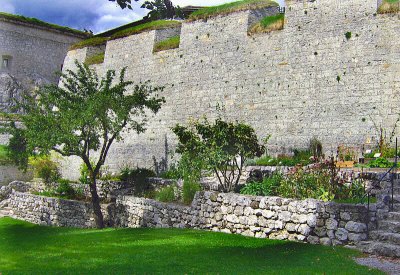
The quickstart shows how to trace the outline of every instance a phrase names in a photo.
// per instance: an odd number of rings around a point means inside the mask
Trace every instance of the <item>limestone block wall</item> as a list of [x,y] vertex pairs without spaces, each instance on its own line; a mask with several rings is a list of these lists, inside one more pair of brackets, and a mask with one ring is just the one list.
[[[179,48],[155,53],[151,52],[159,31],[151,31],[107,42],[104,65],[94,67],[102,73],[109,69],[119,70],[127,66],[127,78],[137,83],[149,80],[151,84],[166,86],[163,95],[167,100],[157,115],[149,120],[148,130],[143,134],[126,133],[124,141],[114,145],[111,150],[107,165],[116,170],[124,164],[128,164],[151,167],[169,157],[168,152],[175,147],[176,141],[170,128],[177,123],[185,123],[191,118],[199,118],[204,115],[212,119],[218,115],[217,106],[225,111],[221,113],[226,119],[243,121],[252,125],[261,139],[271,133],[270,152],[284,152],[296,147],[306,147],[311,138],[315,137],[322,141],[324,151],[335,153],[338,145],[342,144],[360,147],[364,144],[373,144],[378,136],[373,122],[391,132],[399,114],[400,70],[400,19],[398,14],[386,15],[377,14],[377,0],[355,1],[317,0],[313,1],[288,1],[285,16],[286,23],[283,30],[251,36],[247,34],[248,27],[260,11],[245,11],[209,19],[204,21],[184,22],[181,29],[181,42]],[[65,69],[76,59],[84,61],[84,50],[68,52],[65,62]]]

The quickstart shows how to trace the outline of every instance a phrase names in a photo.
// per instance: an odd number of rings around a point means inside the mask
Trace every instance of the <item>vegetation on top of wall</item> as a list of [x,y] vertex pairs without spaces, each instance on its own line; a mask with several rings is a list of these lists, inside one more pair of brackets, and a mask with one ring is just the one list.
[[179,35],[163,40],[159,42],[154,45],[154,50],[152,51],[157,52],[162,51],[170,49],[178,48],[180,43],[180,36]]
[[9,149],[7,145],[0,145],[0,165],[6,165],[12,163],[9,157]]
[[101,52],[97,54],[86,58],[86,59],[84,63],[89,66],[89,65],[100,64],[104,62],[105,52]]
[[156,21],[148,22],[143,24],[126,29],[120,31],[114,34],[110,37],[110,40],[126,37],[131,35],[136,34],[147,31],[155,30],[172,28],[181,26],[181,22],[169,20],[158,20]]
[[400,11],[400,0],[383,0],[381,4],[378,8],[378,12],[379,14],[392,13],[396,13]]
[[96,46],[105,45],[108,39],[109,38],[103,37],[93,37],[86,39],[72,45],[71,46],[68,50],[72,50],[84,48],[90,46]]
[[284,18],[285,20],[284,14],[275,14],[277,15],[268,16],[264,17],[261,21],[255,24],[250,28],[248,33],[250,34],[259,33],[263,33],[270,32],[275,30],[279,30],[283,29],[284,25]]
[[215,17],[219,15],[226,15],[235,12],[246,10],[250,10],[266,8],[271,7],[277,7],[280,5],[274,1],[268,0],[245,0],[241,1],[237,1],[216,6],[208,7],[198,10],[194,12],[189,16],[188,21],[193,21]]
[[63,32],[65,32],[75,34],[82,36],[89,36],[89,34],[85,32],[74,29],[67,27],[61,26],[54,24],[48,23],[35,18],[33,18],[17,15],[1,12],[0,13],[0,18],[2,18],[6,19],[20,22],[25,23],[33,24],[33,25],[45,27],[57,30]]

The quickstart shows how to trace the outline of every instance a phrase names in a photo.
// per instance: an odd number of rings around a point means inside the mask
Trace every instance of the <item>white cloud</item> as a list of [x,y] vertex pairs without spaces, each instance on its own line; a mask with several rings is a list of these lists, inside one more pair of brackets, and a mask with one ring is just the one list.
[[11,0],[1,0],[2,2],[0,6],[0,11],[3,12],[15,14],[15,6],[13,5]]

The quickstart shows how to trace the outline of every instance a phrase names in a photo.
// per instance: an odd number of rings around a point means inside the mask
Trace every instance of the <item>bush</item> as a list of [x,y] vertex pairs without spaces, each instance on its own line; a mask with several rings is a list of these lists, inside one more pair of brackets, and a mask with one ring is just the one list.
[[155,172],[149,169],[145,168],[138,168],[134,169],[126,167],[121,170],[120,175],[120,180],[134,184],[134,188],[135,192],[136,195],[140,196],[147,192],[151,191],[152,187],[148,184],[147,179],[147,178],[156,176]]
[[240,191],[241,194],[259,196],[271,196],[278,195],[277,191],[283,178],[281,174],[280,173],[276,173],[270,177],[264,178],[262,182],[252,182],[244,186]]
[[162,202],[173,202],[177,200],[175,193],[176,186],[175,185],[171,185],[163,188],[158,191],[155,196],[157,200],[161,201]]
[[77,193],[72,186],[68,182],[62,181],[55,190],[55,192],[58,196],[63,198],[72,199],[76,198]]
[[386,158],[381,157],[376,159],[375,159],[366,164],[367,167],[374,168],[389,168],[393,166],[394,164],[386,159]]
[[191,204],[197,191],[201,191],[201,187],[199,183],[187,181],[184,181],[182,193],[183,204]]
[[35,157],[30,157],[29,159],[29,163],[32,167],[34,172],[35,177],[41,178],[43,179],[45,183],[50,183],[56,181],[60,178],[59,165],[59,164],[51,160],[49,156],[37,156]]

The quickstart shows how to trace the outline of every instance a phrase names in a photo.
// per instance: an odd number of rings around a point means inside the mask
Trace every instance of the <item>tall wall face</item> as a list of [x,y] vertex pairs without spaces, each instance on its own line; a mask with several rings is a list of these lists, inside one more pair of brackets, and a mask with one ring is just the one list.
[[[48,83],[57,83],[58,79],[54,72],[60,71],[67,52],[70,45],[82,39],[77,36],[63,33],[45,28],[8,20],[4,19],[0,19],[0,98],[0,108],[7,111],[8,99],[15,96],[20,88],[18,85],[22,85],[22,88],[30,89],[36,86]],[[3,63],[6,58],[8,63],[7,69]]]
[[[377,0],[355,1],[318,1],[311,2],[288,2],[286,10],[286,23],[283,31],[247,36],[249,17],[252,21],[255,11],[246,11],[202,21],[183,23],[181,31],[181,43],[179,49],[153,53],[153,44],[158,31],[153,31],[107,42],[104,65],[95,67],[101,73],[109,69],[119,70],[124,67],[128,67],[127,78],[136,82],[150,80],[153,85],[164,85],[165,104],[157,115],[151,119],[146,133],[139,135],[127,133],[124,142],[114,145],[107,165],[117,169],[125,164],[144,166],[153,166],[153,156],[158,163],[166,156],[166,152],[174,147],[175,140],[170,128],[177,123],[185,123],[191,118],[199,118],[204,115],[210,118],[217,116],[216,105],[222,106],[225,110],[223,114],[226,118],[251,123],[261,138],[271,134],[270,147],[276,151],[297,147],[306,147],[311,137],[316,137],[322,141],[325,151],[335,151],[338,144],[360,146],[364,143],[373,142],[378,135],[373,126],[373,121],[391,131],[399,114],[400,70],[400,15],[377,15]],[[85,50],[69,52],[64,68],[75,59],[83,61]],[[344,35],[351,32],[349,40]]]

